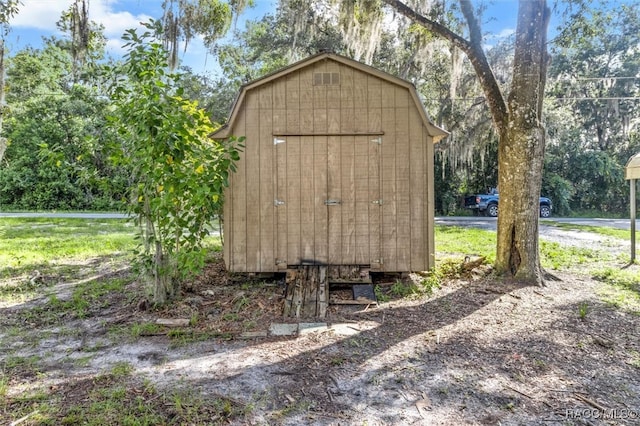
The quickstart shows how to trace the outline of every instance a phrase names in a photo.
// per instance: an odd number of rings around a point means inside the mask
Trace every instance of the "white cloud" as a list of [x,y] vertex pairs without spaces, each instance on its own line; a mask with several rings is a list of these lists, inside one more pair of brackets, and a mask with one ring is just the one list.
[[115,37],[120,38],[126,29],[140,27],[140,22],[146,22],[152,17],[143,13],[135,15],[127,11],[117,11],[113,10],[114,1],[102,0],[97,1],[93,0],[90,4],[90,19],[105,26],[105,37],[110,38]]
[[509,37],[515,33],[515,29],[511,28],[504,28],[495,36],[500,39]]
[[56,23],[59,19],[62,13],[69,5],[71,1],[47,0],[24,0],[22,6],[20,6],[18,14],[10,21],[12,27],[21,28],[28,28],[51,31],[56,31]]
[[[113,0],[90,0],[89,5],[89,19],[104,26],[104,34],[107,39],[107,50],[116,55],[123,54],[121,36],[127,28],[140,28],[140,22],[146,22],[152,17],[144,13],[135,14],[123,9],[132,2]],[[41,33],[57,33],[56,23],[59,21],[61,14],[71,6],[73,0],[23,0],[23,4],[20,8],[18,14],[11,21],[11,26],[17,29],[30,30]]]
[[516,33],[514,28],[503,28],[497,33],[491,33],[486,36],[487,41],[488,40],[494,40],[499,41],[507,38],[512,36],[512,35]]
[[[161,1],[141,0],[89,0],[89,19],[104,26],[104,34],[107,40],[106,47],[107,53],[115,57],[120,57],[126,52],[122,47],[124,42],[121,38],[125,30],[132,28],[141,28],[140,22],[147,22],[152,18],[158,18],[161,11]],[[11,27],[28,43],[38,44],[39,36],[59,35],[56,25],[62,13],[72,5],[73,0],[23,0],[23,6],[20,7],[19,14],[11,20]],[[182,64],[190,66],[197,72],[205,71],[215,66],[215,58],[209,54],[201,37],[196,37],[188,44],[186,54],[183,47],[179,52]]]

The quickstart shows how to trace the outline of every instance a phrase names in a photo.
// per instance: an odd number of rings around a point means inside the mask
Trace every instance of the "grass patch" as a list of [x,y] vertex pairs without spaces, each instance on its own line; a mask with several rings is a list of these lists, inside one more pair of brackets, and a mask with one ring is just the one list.
[[166,335],[171,339],[170,348],[174,348],[183,347],[192,343],[205,341],[213,339],[219,339],[228,340],[233,337],[233,333],[199,331],[191,329],[176,328],[169,331]]
[[494,231],[471,228],[437,225],[435,228],[435,243],[437,250],[438,257],[449,255],[473,256],[485,257],[487,263],[492,263],[495,261],[496,241],[496,232]]
[[576,267],[584,269],[584,265],[596,265],[603,262],[612,261],[614,257],[605,251],[572,246],[563,246],[556,242],[540,241],[541,262],[543,267],[555,270],[570,270]]
[[33,325],[49,325],[56,324],[62,317],[69,317],[82,319],[92,316],[92,310],[98,310],[105,307],[113,299],[105,296],[116,293],[122,297],[116,299],[121,302],[128,297],[125,289],[126,285],[133,279],[129,274],[123,277],[98,280],[81,283],[76,285],[68,299],[61,299],[55,294],[49,294],[46,304],[38,306],[24,312],[23,316],[26,322]]
[[[102,374],[77,380],[71,380],[53,388],[46,386],[34,386],[30,377],[20,374],[14,370],[8,374],[0,372],[0,412],[6,413],[3,420],[9,423],[28,416],[25,424],[54,425],[131,425],[135,426],[169,424],[226,424],[249,413],[252,405],[245,405],[235,400],[218,397],[206,399],[194,389],[184,389],[160,390],[147,380],[140,380],[134,374],[133,366],[125,361],[114,365]],[[24,390],[11,393],[9,385],[16,385],[15,389],[24,388]],[[14,360],[13,364],[20,365],[26,362]]]
[[2,371],[6,372],[8,376],[15,374],[23,374],[34,375],[40,372],[39,365],[41,364],[42,358],[36,354],[31,356],[7,356],[2,363]]
[[162,327],[157,324],[153,323],[137,323],[131,325],[130,329],[130,333],[131,337],[136,338],[143,336],[150,336],[155,335],[161,333]]
[[606,267],[596,271],[593,275],[593,278],[606,284],[598,289],[599,296],[607,303],[617,308],[621,308],[634,313],[640,315],[640,273],[637,269],[622,269],[610,267]]
[[56,218],[0,218],[0,262],[5,268],[4,276],[12,275],[25,269],[46,266],[67,259],[84,259],[109,255],[131,251],[136,245],[134,237],[135,231],[134,227],[124,219],[112,219],[96,220]]
[[[541,240],[540,245],[541,262],[544,269],[562,271],[582,275],[588,275],[603,283],[598,292],[601,299],[612,306],[640,314],[640,268],[621,269],[610,265],[618,263],[626,263],[628,258],[616,257],[606,250],[562,245],[558,243]],[[464,256],[471,255],[486,256],[486,263],[493,263],[495,258],[496,232],[490,230],[437,226],[435,230],[435,240],[438,251],[436,268],[426,280],[436,285],[447,279],[458,277]],[[629,239],[629,231],[610,228],[557,223],[552,221],[542,221],[546,224],[565,229],[575,229],[599,234],[618,239]],[[584,319],[588,313],[588,306],[582,306],[577,315]],[[448,255],[455,257],[451,260],[438,260]]]

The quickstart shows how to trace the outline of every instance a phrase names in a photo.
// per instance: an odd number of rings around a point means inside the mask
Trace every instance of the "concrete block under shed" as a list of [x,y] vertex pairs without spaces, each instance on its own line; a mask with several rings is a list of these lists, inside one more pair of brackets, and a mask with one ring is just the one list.
[[274,336],[289,336],[296,335],[298,331],[298,324],[279,323],[275,323],[270,325],[269,333]]

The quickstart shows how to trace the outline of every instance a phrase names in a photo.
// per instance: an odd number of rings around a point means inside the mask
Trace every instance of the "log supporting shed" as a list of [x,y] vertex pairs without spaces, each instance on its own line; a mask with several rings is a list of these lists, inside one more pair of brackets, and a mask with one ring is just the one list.
[[[434,230],[433,145],[448,134],[430,121],[411,83],[345,57],[331,53],[320,53],[243,86],[233,107],[228,123],[212,136],[217,139],[245,136],[245,147],[226,193],[224,209],[224,261],[229,272],[270,273],[311,266],[356,266],[376,272],[404,272],[429,270],[434,264]],[[312,274],[317,283],[322,281],[323,274]]]

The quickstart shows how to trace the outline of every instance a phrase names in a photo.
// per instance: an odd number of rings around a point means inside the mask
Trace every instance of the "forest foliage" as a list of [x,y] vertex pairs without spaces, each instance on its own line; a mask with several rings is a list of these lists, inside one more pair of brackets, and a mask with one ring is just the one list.
[[[82,61],[78,62],[69,21],[63,15],[59,24],[65,35],[47,38],[39,48],[30,47],[9,53],[6,72],[7,106],[2,133],[9,143],[0,168],[0,208],[28,210],[121,210],[128,200],[128,189],[132,184],[131,175],[114,154],[121,137],[107,115],[114,103],[109,91],[115,77],[105,71],[105,64],[115,69],[121,60],[106,57],[101,27],[91,23],[92,34]],[[542,193],[553,200],[555,215],[583,214],[627,215],[629,194],[623,171],[628,158],[640,150],[638,130],[640,80],[640,8],[630,3],[611,10],[604,1],[562,20],[563,29],[552,29],[545,112],[547,138]],[[371,64],[415,84],[432,119],[452,134],[437,146],[435,190],[437,215],[459,213],[463,195],[483,191],[497,184],[497,139],[484,97],[470,64],[460,52],[406,20],[396,19],[391,27],[380,27],[379,46],[371,55]],[[240,85],[324,49],[352,57],[364,54],[351,50],[335,24],[340,17],[319,6],[300,13],[293,2],[281,2],[277,10],[234,30],[232,35],[222,40],[212,38],[209,47],[222,72],[218,75],[198,75],[182,66],[172,84],[180,88],[183,99],[196,102],[214,123],[224,123]],[[491,38],[487,34],[488,58],[503,89],[508,92],[514,42],[513,37]],[[455,8],[436,12],[453,27],[460,14]],[[310,27],[304,32],[296,31],[296,23],[303,21]],[[226,30],[231,15],[219,10]]]

